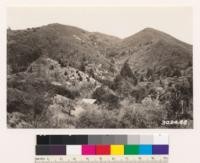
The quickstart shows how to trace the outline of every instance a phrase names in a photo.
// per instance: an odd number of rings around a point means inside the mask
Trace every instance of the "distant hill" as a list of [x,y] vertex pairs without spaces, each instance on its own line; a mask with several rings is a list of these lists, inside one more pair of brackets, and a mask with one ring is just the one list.
[[122,66],[126,60],[129,60],[130,67],[140,71],[147,68],[159,68],[165,66],[173,65],[179,67],[185,67],[192,59],[192,46],[177,39],[163,32],[151,28],[147,28],[133,35],[122,40],[116,37],[96,32],[89,32],[79,28],[60,24],[50,24],[45,26],[23,30],[8,30],[8,61],[9,69],[15,73],[23,71],[34,61],[38,58],[43,55],[58,61],[63,66],[69,66],[81,69],[83,65],[92,69],[98,66],[105,70],[109,70],[110,65],[115,61],[118,68]]
[[141,71],[146,69],[149,68],[155,68],[159,69],[162,67],[171,65],[176,67],[183,68],[187,66],[192,60],[192,45],[190,45],[179,40],[163,32],[151,28],[147,28],[133,35],[122,40],[121,44],[114,48],[112,50],[110,53],[110,57],[115,57],[118,62],[118,64],[122,66],[125,61],[128,60],[130,65],[133,70],[137,70]]
[[114,44],[114,40],[119,41],[117,37],[110,36],[98,33],[94,33],[86,31],[76,27],[69,26],[58,24],[48,24],[50,25],[40,27],[23,30],[8,30],[7,37],[8,35],[8,42],[7,46],[8,52],[8,63],[10,66],[10,68],[14,73],[24,71],[29,65],[31,63],[41,56],[46,56],[53,59],[58,61],[62,66],[71,66],[77,68],[81,68],[83,61],[85,65],[89,65],[93,68],[91,65],[95,63],[95,67],[99,64],[103,65],[105,68],[109,66],[109,62],[102,54],[105,50],[107,48]]

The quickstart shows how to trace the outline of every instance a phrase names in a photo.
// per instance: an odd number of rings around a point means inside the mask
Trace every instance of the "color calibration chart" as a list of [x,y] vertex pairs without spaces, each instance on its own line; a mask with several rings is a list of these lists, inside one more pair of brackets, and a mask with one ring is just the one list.
[[146,134],[144,135],[38,135],[37,137],[35,151],[36,152],[35,163],[76,163],[89,162],[93,163],[97,162],[108,163],[154,163],[168,163],[169,150],[169,146],[168,135],[162,134],[154,135],[150,135]]

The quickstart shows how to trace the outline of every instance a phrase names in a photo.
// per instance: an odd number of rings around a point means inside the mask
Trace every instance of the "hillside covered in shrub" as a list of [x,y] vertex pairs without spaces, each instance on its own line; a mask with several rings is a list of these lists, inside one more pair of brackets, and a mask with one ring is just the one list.
[[123,39],[96,32],[89,32],[79,28],[60,24],[50,24],[45,26],[20,30],[7,29],[7,115],[8,127],[13,128],[193,128],[193,79],[192,46],[177,39],[163,32],[151,28],[147,28],[127,38]]

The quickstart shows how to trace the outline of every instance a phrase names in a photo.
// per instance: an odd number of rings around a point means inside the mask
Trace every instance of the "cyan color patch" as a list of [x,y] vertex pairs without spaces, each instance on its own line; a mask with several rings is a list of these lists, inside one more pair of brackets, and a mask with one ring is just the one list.
[[139,145],[139,154],[142,155],[152,155],[152,145]]

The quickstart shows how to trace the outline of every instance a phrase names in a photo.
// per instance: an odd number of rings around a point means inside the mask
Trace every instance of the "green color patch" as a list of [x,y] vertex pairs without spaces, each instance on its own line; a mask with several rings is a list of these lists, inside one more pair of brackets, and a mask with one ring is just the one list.
[[124,154],[127,155],[138,155],[139,153],[139,145],[125,145],[124,148]]

